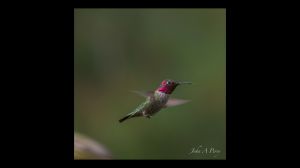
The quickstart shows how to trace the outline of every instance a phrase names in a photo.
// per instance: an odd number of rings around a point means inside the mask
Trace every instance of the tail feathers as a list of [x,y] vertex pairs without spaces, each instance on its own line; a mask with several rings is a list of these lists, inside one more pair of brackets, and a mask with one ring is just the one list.
[[120,123],[128,119],[135,117],[143,116],[143,113],[140,111],[134,111],[128,114],[124,117],[119,120]]
[[128,119],[133,115],[130,114],[126,116],[119,120],[120,123]]

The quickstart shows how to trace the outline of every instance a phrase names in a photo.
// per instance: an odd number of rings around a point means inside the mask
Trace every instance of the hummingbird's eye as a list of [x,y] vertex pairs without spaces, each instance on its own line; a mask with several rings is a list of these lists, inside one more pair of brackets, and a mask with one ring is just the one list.
[[169,81],[167,81],[167,85],[170,85],[172,83]]

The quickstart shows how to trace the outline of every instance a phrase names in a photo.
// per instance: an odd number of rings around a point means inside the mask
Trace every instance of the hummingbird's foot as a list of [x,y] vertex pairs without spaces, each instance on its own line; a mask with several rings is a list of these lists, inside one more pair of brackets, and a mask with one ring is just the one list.
[[146,118],[150,119],[152,117],[149,115],[147,115]]

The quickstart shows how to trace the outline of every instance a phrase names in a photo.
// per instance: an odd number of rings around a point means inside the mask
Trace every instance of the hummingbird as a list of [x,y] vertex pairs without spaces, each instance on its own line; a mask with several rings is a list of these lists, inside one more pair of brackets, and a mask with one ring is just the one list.
[[187,84],[193,84],[190,82],[182,82],[176,81],[169,79],[167,79],[162,81],[159,87],[154,91],[143,92],[137,91],[133,91],[133,92],[138,94],[141,96],[146,97],[146,101],[139,105],[136,109],[119,120],[120,123],[128,119],[135,117],[145,117],[150,119],[151,117],[162,109],[165,108],[180,105],[185,103],[189,101],[190,100],[177,99],[173,98],[169,98],[172,93],[178,85]]

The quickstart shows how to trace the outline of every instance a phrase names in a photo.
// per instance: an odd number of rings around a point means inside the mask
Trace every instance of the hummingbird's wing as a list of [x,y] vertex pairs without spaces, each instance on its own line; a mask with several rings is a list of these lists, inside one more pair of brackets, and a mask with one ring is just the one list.
[[153,96],[154,92],[155,91],[145,91],[147,92],[143,91],[139,91],[133,90],[131,92],[135,93],[143,97],[146,97]]
[[169,99],[165,106],[164,105],[165,109],[167,107],[171,107],[181,105],[186,103],[190,101],[190,100],[179,99],[173,98],[169,98]]

